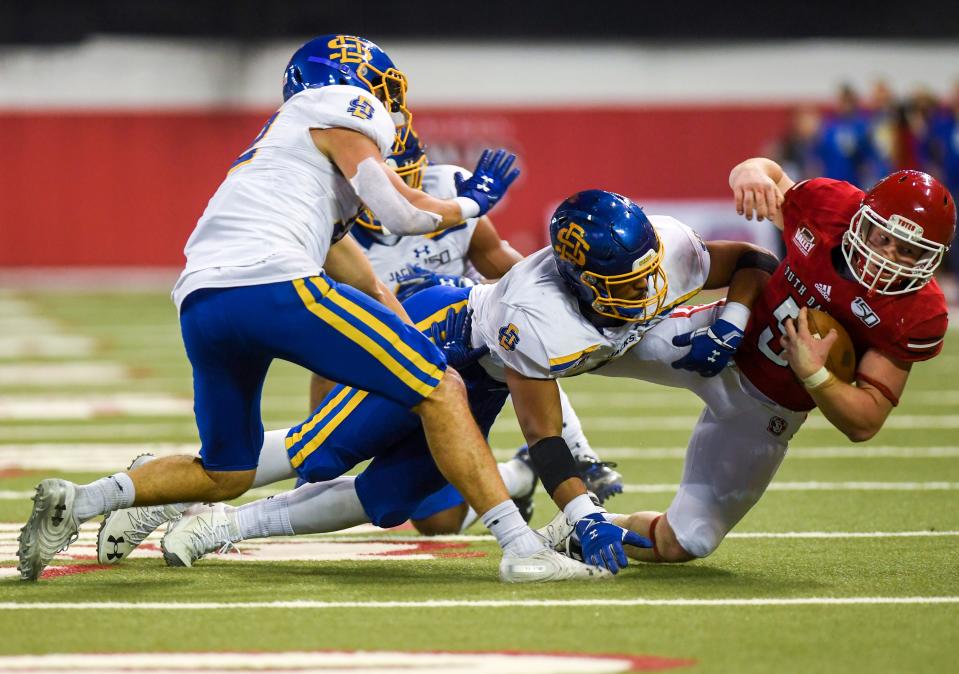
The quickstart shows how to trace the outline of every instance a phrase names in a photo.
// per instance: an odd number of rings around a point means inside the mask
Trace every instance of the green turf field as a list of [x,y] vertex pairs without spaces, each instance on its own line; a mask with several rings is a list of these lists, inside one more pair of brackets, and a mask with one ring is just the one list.
[[[115,567],[100,570],[90,558],[95,527],[87,528],[68,556],[54,561],[57,576],[24,585],[14,577],[16,533],[29,511],[28,495],[39,478],[56,475],[83,482],[118,469],[147,445],[166,452],[195,446],[189,369],[179,340],[175,312],[165,293],[6,292],[0,300],[0,671],[112,671],[120,661],[129,671],[167,667],[162,656],[114,660],[107,653],[369,651],[509,652],[634,655],[634,660],[590,660],[591,665],[546,663],[539,669],[514,661],[464,671],[620,671],[759,672],[955,672],[955,641],[959,616],[959,335],[950,332],[943,357],[915,369],[902,404],[875,440],[854,446],[815,414],[799,434],[772,488],[712,557],[681,566],[633,565],[611,582],[512,587],[496,581],[498,548],[479,526],[466,538],[418,539],[407,529],[385,533],[363,530],[344,535],[242,546],[240,557],[203,559],[193,570],[166,568],[154,549]],[[565,383],[594,447],[619,465],[629,487],[608,504],[619,512],[666,508],[680,475],[684,444],[700,408],[691,394],[637,383],[586,376]],[[307,377],[293,365],[276,364],[267,383],[263,408],[268,429],[287,426],[305,417]],[[330,654],[301,661],[274,654],[268,665],[284,671],[376,671],[349,659],[340,667]],[[176,667],[181,671],[245,671],[259,661],[190,655]],[[490,437],[499,458],[509,457],[521,441],[515,422],[507,411]],[[95,657],[27,662],[12,655],[94,652]],[[534,525],[545,523],[556,511],[541,493]],[[417,669],[391,653],[388,669]],[[451,671],[453,667],[432,662],[432,671]]]

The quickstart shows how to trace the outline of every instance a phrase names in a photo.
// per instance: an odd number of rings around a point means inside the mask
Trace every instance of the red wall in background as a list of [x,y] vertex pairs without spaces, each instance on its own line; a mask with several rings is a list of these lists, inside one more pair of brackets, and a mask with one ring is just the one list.
[[[0,112],[0,266],[127,265],[180,265],[184,242],[233,159],[247,147],[269,112]],[[458,163],[469,169],[482,148],[504,146],[518,153],[523,174],[493,216],[504,236],[527,253],[542,244],[547,215],[569,192],[599,186],[641,199],[723,198],[727,193],[726,178],[733,163],[761,151],[785,129],[788,110],[784,107],[695,106],[616,109],[451,109],[418,111],[414,121],[434,163]]]

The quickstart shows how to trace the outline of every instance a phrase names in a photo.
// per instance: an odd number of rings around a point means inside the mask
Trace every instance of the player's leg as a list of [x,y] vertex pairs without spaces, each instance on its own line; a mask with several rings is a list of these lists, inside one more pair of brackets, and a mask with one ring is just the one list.
[[202,445],[200,457],[174,456],[154,460],[86,485],[77,485],[61,480],[44,480],[38,487],[33,513],[22,531],[19,553],[22,578],[34,581],[56,552],[67,545],[84,520],[122,508],[201,501],[218,501],[241,495],[253,481],[263,434],[259,408],[262,385],[271,360],[270,355],[254,348],[241,338],[244,325],[236,319],[259,320],[268,301],[259,285],[250,288],[204,289],[190,295],[181,309],[181,327],[186,350],[194,371],[195,412]]
[[311,372],[309,388],[309,400],[310,410],[316,409],[337,383]]

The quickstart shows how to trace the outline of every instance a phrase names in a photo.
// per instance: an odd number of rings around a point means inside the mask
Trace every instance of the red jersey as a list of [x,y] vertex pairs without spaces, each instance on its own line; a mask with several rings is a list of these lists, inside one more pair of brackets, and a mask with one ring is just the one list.
[[940,352],[947,327],[947,309],[943,293],[934,279],[916,292],[894,296],[871,294],[849,274],[840,246],[851,219],[860,206],[864,193],[850,183],[821,178],[798,183],[787,191],[782,207],[786,255],[754,305],[742,344],[735,357],[736,364],[753,385],[772,400],[793,411],[812,410],[816,405],[781,354],[782,321],[798,316],[801,307],[821,309],[837,320],[849,333],[858,359],[873,348],[894,359],[910,362],[930,359]]

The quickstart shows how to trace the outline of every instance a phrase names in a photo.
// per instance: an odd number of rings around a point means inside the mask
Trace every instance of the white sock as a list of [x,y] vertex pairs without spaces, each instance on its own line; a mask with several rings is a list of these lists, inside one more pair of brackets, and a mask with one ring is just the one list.
[[514,498],[528,494],[534,485],[536,479],[535,475],[528,465],[521,460],[515,458],[498,464],[498,469],[507,489],[509,496]]
[[504,553],[509,553],[517,556],[524,557],[534,554],[545,548],[545,542],[535,534],[523,520],[515,504],[510,500],[506,500],[483,514],[482,519],[483,523],[496,538]]
[[234,541],[275,536],[292,536],[294,532],[290,524],[288,497],[288,492],[240,506],[233,511],[239,538]]
[[589,496],[585,494],[581,494],[566,504],[563,510],[568,522],[574,523],[586,516],[593,513],[600,513],[605,514],[606,511],[593,503]]
[[601,460],[591,447],[582,429],[581,423],[566,393],[559,387],[563,424],[562,435],[575,459],[587,458],[596,461]]
[[108,477],[102,478],[86,485],[78,486],[74,507],[75,514],[81,522],[98,515],[106,514],[115,510],[132,506],[135,498],[135,490],[133,482],[126,473],[118,473]]
[[289,429],[282,429],[264,433],[264,438],[252,487],[260,487],[297,476],[290,463],[285,444],[285,439]]
[[337,478],[327,482],[305,484],[288,493],[289,521],[296,534],[321,533],[335,531],[370,522],[355,489],[355,476]]
[[[513,498],[526,495],[533,488],[536,479],[535,475],[526,463],[517,459],[512,459],[498,464],[499,472],[506,486],[509,496]],[[460,528],[459,532],[463,534],[478,518],[478,514],[473,508],[469,507]]]

